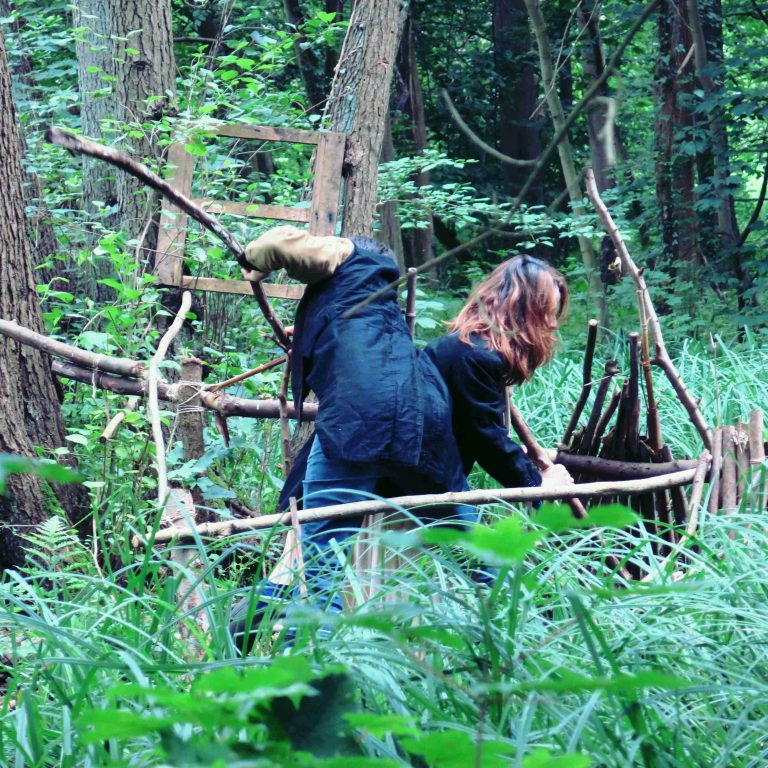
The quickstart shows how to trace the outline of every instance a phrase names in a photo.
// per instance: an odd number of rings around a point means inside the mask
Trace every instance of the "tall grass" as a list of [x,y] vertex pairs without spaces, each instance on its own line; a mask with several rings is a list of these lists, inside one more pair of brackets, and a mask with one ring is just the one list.
[[[484,511],[498,527],[479,540],[470,532],[449,543],[429,545],[388,533],[388,547],[399,554],[404,566],[386,578],[378,595],[336,618],[294,609],[287,621],[293,638],[273,638],[271,619],[260,625],[252,655],[241,658],[227,633],[230,607],[265,567],[262,543],[239,536],[211,544],[194,542],[199,564],[183,569],[164,551],[132,552],[125,544],[129,529],[100,538],[100,556],[57,523],[38,531],[26,570],[6,573],[0,586],[0,764],[9,766],[216,765],[365,765],[366,756],[383,765],[476,766],[592,765],[621,766],[763,766],[766,762],[768,722],[768,571],[761,565],[768,545],[764,516],[748,495],[737,514],[702,517],[699,535],[645,583],[625,583],[603,566],[608,551],[648,569],[654,538],[637,523],[623,530],[602,530],[598,541],[590,530],[546,530],[528,523],[529,511],[499,504]],[[711,351],[682,346],[675,362],[710,420],[735,421],[765,402],[767,350]],[[323,731],[337,733],[320,715],[339,698],[322,687],[329,670],[344,670],[354,694],[344,707],[364,713],[347,724],[357,746],[331,739],[331,747],[351,756],[345,764],[295,752],[300,747],[321,752],[280,729],[293,715],[277,719],[272,708],[284,695],[299,700],[311,684],[324,691],[315,716]],[[544,445],[560,437],[580,387],[580,360],[563,355],[518,392],[518,404]],[[662,423],[675,455],[698,455],[699,441],[667,387],[660,382]],[[205,633],[179,606],[177,588],[184,578],[200,591],[210,627]],[[499,571],[492,587],[476,584],[466,568],[467,557],[488,561]],[[115,519],[137,519],[148,510],[120,507]],[[352,577],[351,591],[363,594],[363,585]],[[109,511],[101,510],[101,523],[109,526]],[[234,678],[215,677],[234,669]]]

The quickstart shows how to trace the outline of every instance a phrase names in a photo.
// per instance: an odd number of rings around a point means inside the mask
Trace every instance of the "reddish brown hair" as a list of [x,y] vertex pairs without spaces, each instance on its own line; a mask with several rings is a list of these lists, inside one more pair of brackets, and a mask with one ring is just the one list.
[[536,368],[550,360],[554,352],[557,321],[567,310],[568,290],[562,275],[544,261],[528,255],[514,257],[502,263],[473,292],[468,303],[449,325],[451,331],[458,332],[461,341],[471,345],[473,336],[484,341],[488,347],[499,352],[505,361],[508,373],[505,383],[512,384],[529,380]]

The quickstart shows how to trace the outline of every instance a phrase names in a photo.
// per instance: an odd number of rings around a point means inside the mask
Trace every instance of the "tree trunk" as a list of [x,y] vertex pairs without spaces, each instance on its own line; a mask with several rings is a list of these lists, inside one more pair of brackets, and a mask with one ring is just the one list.
[[[682,269],[683,274],[692,279],[693,268],[699,263],[699,248],[698,225],[694,206],[695,168],[695,155],[691,147],[693,116],[690,108],[693,91],[693,65],[690,53],[692,43],[684,0],[662,0],[658,13],[659,53],[656,70],[656,86],[658,102],[656,131],[657,139],[657,198],[659,207],[665,263],[674,270]],[[688,141],[688,147],[681,146]]]
[[[35,285],[32,248],[27,232],[19,136],[4,39],[0,30],[0,189],[4,190],[0,198],[0,315],[38,332],[42,332],[42,320]],[[61,420],[57,393],[47,356],[1,336],[0,345],[0,452],[36,456],[39,448],[48,451],[64,444],[64,430]],[[35,475],[11,475],[6,495],[0,496],[0,568],[15,566],[23,562],[23,547],[13,528],[33,526],[50,517],[61,504],[67,512],[74,513],[77,500],[82,498],[78,490],[64,487],[51,492]]]
[[[597,99],[588,107],[587,117],[590,157],[597,186],[600,192],[613,187],[616,183],[615,173],[619,148],[616,132],[615,115],[611,113],[611,101],[607,85],[600,89]],[[605,60],[603,46],[599,30],[599,13],[591,2],[580,7],[578,14],[580,27],[585,34],[585,42],[582,58],[584,73],[589,83],[593,83],[605,70]]]
[[[410,2],[408,9],[408,13],[401,37],[398,53],[398,69],[403,90],[400,101],[409,117],[413,146],[418,155],[427,148],[427,129],[423,94],[417,64],[413,35],[413,15],[414,3]],[[412,228],[403,234],[403,244],[405,251],[405,267],[418,267],[434,256],[434,236],[432,216],[429,210],[426,214],[426,228]],[[430,184],[429,173],[423,172],[416,176],[415,183],[418,188]]]
[[[29,172],[26,165],[23,170],[24,175],[23,184],[26,202],[29,209],[37,209],[30,222],[29,232],[35,256],[34,262],[38,270],[38,278],[40,282],[48,282],[54,277],[63,277],[51,268],[43,265],[49,257],[57,251],[58,245],[54,231],[50,223],[50,216],[46,216],[39,208],[39,201],[41,194],[40,182],[36,174]],[[12,76],[18,89],[17,101],[20,93],[24,101],[39,101],[42,94],[35,90],[35,82],[32,76],[33,68],[32,58],[27,51],[17,51],[15,55],[17,63],[12,70]],[[5,0],[0,0],[0,16],[8,17],[16,10],[13,4]],[[23,16],[17,16],[11,27],[15,34],[27,23]],[[27,152],[26,137],[20,132],[22,158]]]
[[[565,124],[565,118],[561,101],[558,95],[555,71],[553,67],[551,49],[545,22],[539,4],[539,0],[524,0],[531,21],[538,48],[540,64],[542,85],[551,119],[556,132],[561,130]],[[579,182],[579,175],[576,170],[570,141],[567,135],[558,143],[558,151],[564,178],[574,214],[578,216],[584,216],[583,195]],[[597,258],[590,240],[582,235],[578,239],[584,265],[587,271],[592,299],[599,311],[602,325],[607,325],[607,309],[604,291],[598,268]]]
[[[500,150],[508,156],[523,160],[531,160],[538,157],[542,150],[538,122],[533,119],[537,104],[535,61],[524,0],[494,0],[493,15],[494,60],[498,84],[499,124]],[[503,170],[509,195],[517,195],[531,169],[521,168],[505,163]],[[542,203],[542,189],[540,183],[530,192],[530,201],[537,204]]]
[[[74,25],[84,30],[76,46],[81,103],[82,132],[89,137],[110,142],[109,124],[140,124],[141,138],[131,138],[128,150],[139,159],[150,164],[159,159],[157,137],[151,125],[175,107],[175,65],[169,0],[77,0],[74,12]],[[154,249],[156,235],[149,226],[157,207],[157,197],[150,189],[130,175],[86,158],[84,162],[83,195],[86,208],[98,201],[115,208],[115,215],[108,220],[108,225],[125,231],[129,238],[141,238],[146,249]],[[97,277],[109,274],[110,266],[97,268]],[[100,298],[105,298],[102,285],[96,290]]]
[[[705,97],[710,103],[707,113],[710,161],[705,168],[699,164],[699,182],[709,186],[717,200],[716,221],[709,239],[712,245],[706,250],[713,262],[727,260],[739,283],[739,309],[743,310],[747,303],[753,303],[754,297],[750,300],[744,297],[752,286],[751,277],[743,265],[733,195],[729,187],[730,169],[730,154],[725,111],[718,98],[724,87],[724,60],[722,18],[722,8],[720,0],[686,0],[694,48],[694,60],[697,80]],[[707,241],[702,237],[704,248]]]
[[371,235],[375,210],[378,170],[389,98],[390,86],[400,27],[401,0],[358,0],[354,6],[333,83],[325,115],[330,129],[348,134],[345,159],[346,177],[343,199],[343,218],[342,235]]

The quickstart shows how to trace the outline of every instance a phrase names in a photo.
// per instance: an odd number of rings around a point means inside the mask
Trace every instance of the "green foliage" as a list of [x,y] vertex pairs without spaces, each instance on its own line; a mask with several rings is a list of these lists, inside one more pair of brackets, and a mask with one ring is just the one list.
[[15,474],[33,474],[47,481],[57,483],[74,483],[80,481],[80,475],[71,469],[51,461],[39,460],[12,454],[0,454],[0,495],[5,491],[7,476]]
[[[108,418],[126,407],[124,397],[73,384],[65,393],[66,446],[52,453],[76,456],[92,502],[84,541],[57,515],[25,534],[31,558],[23,571],[6,571],[0,586],[0,763],[18,766],[293,765],[322,766],[504,766],[543,767],[761,765],[768,714],[764,653],[766,579],[754,559],[767,545],[763,519],[747,499],[738,515],[703,519],[700,535],[644,584],[626,584],[605,568],[606,555],[646,566],[653,540],[631,512],[618,506],[596,508],[580,523],[563,507],[547,505],[533,514],[502,504],[484,510],[492,525],[463,532],[437,528],[385,538],[403,566],[385,577],[379,593],[339,618],[298,610],[280,634],[268,619],[258,629],[253,657],[239,658],[226,630],[231,604],[270,570],[282,542],[237,536],[191,545],[192,564],[180,565],[179,550],[131,549],[130,537],[158,525],[153,449],[145,410],[128,411],[117,437],[105,444],[99,439]],[[510,249],[544,253],[565,271],[574,296],[561,354],[516,394],[516,402],[543,445],[557,445],[580,389],[583,327],[594,312],[574,238],[600,238],[595,216],[575,217],[566,205],[548,207],[562,190],[554,162],[524,206],[510,218],[511,201],[521,184],[455,129],[436,93],[446,85],[467,121],[495,147],[509,130],[499,110],[508,93],[494,54],[489,4],[421,3],[414,35],[426,99],[428,148],[416,154],[403,106],[406,95],[396,78],[395,160],[381,166],[379,202],[396,201],[402,229],[421,228],[433,213],[463,242],[490,225],[507,231],[446,276],[474,283]],[[80,124],[76,66],[66,4],[19,0],[4,28],[15,73],[26,55],[32,72],[15,82],[17,111],[27,139],[26,163],[43,187],[28,213],[54,225],[58,248],[37,266],[47,332],[95,352],[148,361],[170,316],[140,244],[114,228],[114,206],[103,200],[81,207],[82,165],[41,140],[46,122],[77,130]],[[180,113],[155,121],[105,122],[106,140],[121,145],[152,130],[162,147],[181,138],[196,163],[193,194],[246,204],[298,205],[310,177],[310,151],[295,145],[252,146],[211,135],[220,121],[309,128],[321,125],[304,92],[295,59],[295,40],[319,55],[339,46],[346,24],[317,2],[302,3],[306,21],[298,31],[284,22],[282,3],[230,4],[220,47],[205,42],[217,4],[174,4]],[[684,273],[664,258],[658,221],[652,73],[658,51],[652,22],[635,41],[611,87],[626,151],[607,201],[654,294],[677,366],[711,424],[735,423],[768,398],[766,383],[764,223],[759,217],[737,251],[716,251],[707,266]],[[722,108],[731,134],[731,174],[724,182],[703,181],[696,187],[695,213],[705,223],[727,190],[735,195],[739,227],[749,220],[762,183],[767,67],[763,20],[725,2],[726,89],[713,97],[694,87],[689,98],[697,121],[677,135],[679,156],[706,160],[709,117]],[[207,514],[225,520],[242,506],[270,513],[283,480],[278,429],[272,424],[229,418],[230,446],[207,424],[205,456],[185,462],[173,414],[164,411],[170,480],[200,492]],[[174,360],[191,353],[205,359],[212,382],[242,372],[278,354],[253,303],[210,294],[196,306],[190,335],[179,340]],[[582,61],[586,39],[566,8],[546,8],[559,63],[561,88],[577,99],[589,83]],[[638,328],[634,287],[627,279],[609,290],[612,326],[596,355],[595,369],[611,356],[627,370],[625,332]],[[185,263],[190,275],[236,277],[238,269],[220,243],[193,225],[189,227]],[[657,376],[663,430],[675,456],[698,456],[701,443],[666,381]],[[458,306],[441,273],[439,291],[424,281],[418,289],[417,344],[437,334]],[[79,478],[51,461],[1,456],[0,490],[12,472],[34,472],[53,484]],[[613,1],[600,6],[599,22],[608,54],[620,41],[637,10]],[[229,390],[235,396],[274,397],[283,377],[279,368]],[[202,592],[207,631],[179,604],[181,587]],[[269,225],[235,215],[223,221],[244,243]],[[500,569],[493,587],[479,586],[468,575],[474,561]],[[571,134],[579,167],[587,163],[586,123],[580,117]],[[756,279],[745,291],[732,274],[736,255]],[[267,176],[254,169],[257,152],[268,153],[276,171]],[[279,315],[289,323],[294,304],[276,302]],[[479,469],[471,479],[475,488],[492,484]],[[364,595],[368,585],[352,578],[351,592]],[[736,321],[750,327],[743,340],[735,337]],[[95,287],[109,289],[109,301],[96,301]],[[532,115],[548,139],[545,114]],[[92,281],[96,263],[109,275]],[[177,374],[170,360],[162,375]]]

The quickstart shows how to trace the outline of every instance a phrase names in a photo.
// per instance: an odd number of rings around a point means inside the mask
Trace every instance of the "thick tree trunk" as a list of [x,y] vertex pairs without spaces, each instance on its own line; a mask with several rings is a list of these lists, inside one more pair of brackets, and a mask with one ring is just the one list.
[[[20,153],[20,144],[4,39],[0,30],[0,190],[0,315],[39,332],[42,328],[40,308],[35,287],[32,247],[29,239],[22,185],[23,175]],[[37,351],[14,342],[3,336],[0,343],[0,452],[36,456],[39,448],[50,450],[63,444],[64,431],[60,415],[58,398],[48,358]],[[30,475],[15,475],[10,478],[6,495],[0,496],[0,568],[17,565],[23,561],[22,545],[16,534],[17,528],[24,529],[41,522],[52,514],[60,503],[70,512],[79,494],[68,488],[56,489],[55,495],[44,487],[37,477]]]
[[[498,119],[499,149],[508,156],[523,160],[532,160],[539,156],[542,150],[538,123],[533,118],[537,104],[535,58],[524,0],[494,0],[493,15],[494,58],[498,84],[498,98],[499,110]],[[518,193],[530,170],[506,164],[502,170],[508,186],[507,192],[513,195]],[[530,194],[531,202],[542,203],[541,185],[537,184]]]
[[357,0],[353,9],[326,110],[327,123],[332,130],[344,132],[348,135],[345,165],[347,175],[343,199],[343,218],[342,235],[371,234],[376,203],[377,179],[394,62],[400,28],[401,0]]
[[[83,133],[87,136],[110,142],[109,122],[124,126],[128,123],[141,123],[142,138],[132,138],[129,151],[143,161],[151,163],[159,157],[157,137],[150,126],[175,106],[175,65],[169,0],[77,0],[74,11],[74,25],[84,29],[76,48],[81,99],[81,117]],[[157,198],[148,187],[124,172],[111,170],[98,161],[84,159],[83,195],[85,206],[90,208],[96,200],[116,209],[109,225],[125,231],[129,237],[143,239],[143,247],[154,249],[156,235],[149,226],[157,207]],[[109,265],[97,271],[97,277],[109,272]]]
[[[394,252],[401,272],[405,272],[403,238],[398,215],[398,201],[387,201],[380,207],[379,214],[381,240]],[[382,163],[391,161],[395,159],[395,154],[392,137],[390,115],[388,114],[385,123],[385,132],[382,146],[381,159]]]
[[[29,230],[35,256],[35,264],[38,269],[38,281],[47,282],[53,278],[63,276],[46,267],[42,267],[48,257],[57,251],[58,244],[49,218],[42,213],[38,213],[31,218]],[[17,63],[12,67],[12,77],[17,88],[17,101],[20,93],[23,100],[38,101],[42,96],[35,88],[32,59],[28,52],[16,50],[14,54]],[[24,190],[27,206],[31,209],[37,209],[41,192],[39,178],[33,173],[29,172],[25,165],[24,170]],[[8,17],[16,10],[13,4],[5,0],[0,0],[0,16]],[[17,16],[10,28],[16,33],[27,23],[23,16]],[[26,137],[20,132],[22,158],[26,153]]]

